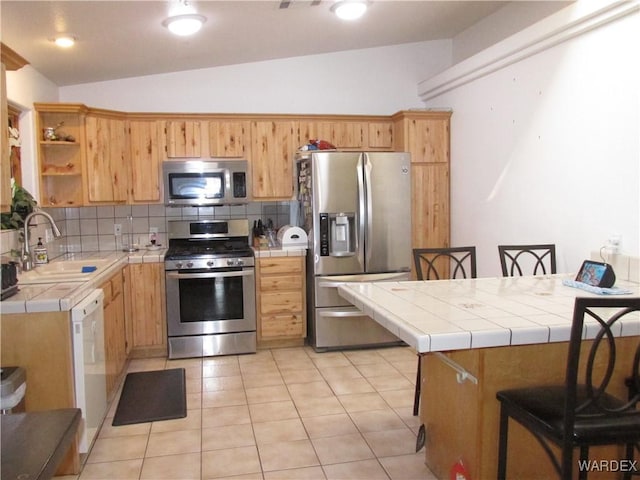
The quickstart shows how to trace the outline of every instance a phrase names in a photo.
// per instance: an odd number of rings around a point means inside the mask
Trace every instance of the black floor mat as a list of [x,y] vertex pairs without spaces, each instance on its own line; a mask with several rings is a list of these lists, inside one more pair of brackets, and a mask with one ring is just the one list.
[[186,417],[186,385],[184,368],[155,371],[137,372],[127,374],[121,395],[112,424],[116,426],[181,418]]

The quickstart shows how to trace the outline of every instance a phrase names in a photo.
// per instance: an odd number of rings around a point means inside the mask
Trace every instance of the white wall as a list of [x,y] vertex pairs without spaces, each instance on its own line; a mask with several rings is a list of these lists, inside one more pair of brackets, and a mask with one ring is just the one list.
[[[461,69],[452,68],[446,81],[444,75],[434,81],[427,80],[420,87],[426,106],[447,106],[453,109],[451,136],[451,189],[452,245],[476,244],[478,248],[478,276],[499,275],[499,265],[496,246],[500,243],[556,243],[559,250],[559,272],[575,271],[592,250],[598,250],[613,232],[622,235],[622,252],[637,257],[640,252],[640,133],[639,110],[640,63],[637,58],[640,41],[640,21],[636,1],[634,6],[619,19],[619,7],[612,8],[606,21],[600,16],[584,17],[589,25],[579,36],[571,38],[577,26],[570,26],[567,40],[546,49],[508,65],[499,65],[502,60],[496,55],[496,68],[486,67],[487,73],[474,77],[473,60],[465,67],[469,76],[466,82]],[[555,18],[576,18],[566,13]],[[481,58],[476,65],[487,65]]]
[[392,114],[399,110],[421,106],[416,87],[418,81],[450,66],[451,52],[451,40],[441,40],[309,56],[124,79],[64,87],[60,87],[60,102],[80,102],[89,106],[123,111],[159,112],[282,113]]
[[7,96],[10,103],[22,110],[20,118],[21,155],[23,186],[37,198],[39,198],[39,187],[36,174],[36,139],[41,137],[35,131],[35,116],[33,112],[33,102],[59,102],[58,87],[30,65],[26,65],[19,70],[7,72]]
[[519,1],[510,2],[492,14],[481,20],[454,37],[452,44],[452,58],[454,64],[459,62],[475,54],[553,13],[570,3],[566,1]]

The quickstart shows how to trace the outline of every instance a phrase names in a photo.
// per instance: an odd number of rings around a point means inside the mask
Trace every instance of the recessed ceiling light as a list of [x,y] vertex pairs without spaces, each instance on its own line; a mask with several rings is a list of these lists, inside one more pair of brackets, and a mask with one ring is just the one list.
[[367,5],[365,1],[355,0],[340,0],[332,5],[331,10],[340,18],[344,20],[354,20],[360,18],[365,13],[367,9]]
[[53,40],[53,41],[58,47],[65,48],[69,48],[73,46],[75,44],[76,38],[72,36],[68,35],[57,35]]
[[198,14],[186,14],[182,15],[179,15],[167,18],[161,23],[173,33],[180,36],[186,36],[194,34],[199,31],[206,20],[206,17]]

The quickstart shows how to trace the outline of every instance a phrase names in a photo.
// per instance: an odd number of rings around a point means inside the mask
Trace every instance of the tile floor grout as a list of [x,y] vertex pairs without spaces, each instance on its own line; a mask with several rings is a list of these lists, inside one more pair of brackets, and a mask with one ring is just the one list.
[[179,360],[157,359],[135,359],[130,361],[127,372],[185,367],[187,386],[187,418],[119,427],[110,426],[123,383],[111,403],[104,423],[79,476],[58,477],[65,480],[125,479],[248,479],[369,479],[402,480],[435,478],[424,464],[424,449],[415,454],[415,439],[420,420],[412,415],[416,360],[415,352],[407,347],[316,353],[311,347],[259,350],[257,354]]

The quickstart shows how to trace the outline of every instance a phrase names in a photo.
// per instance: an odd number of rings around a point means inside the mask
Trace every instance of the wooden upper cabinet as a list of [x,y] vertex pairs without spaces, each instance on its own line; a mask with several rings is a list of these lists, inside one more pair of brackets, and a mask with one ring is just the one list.
[[162,162],[160,136],[160,123],[155,120],[129,120],[128,127],[130,155],[129,203],[154,203],[162,201],[161,192],[161,174]]
[[170,120],[166,122],[165,132],[166,130],[166,152],[167,158],[198,158],[202,156],[201,127],[201,122],[193,120]]
[[[36,130],[38,150],[38,168],[40,183],[40,193],[39,204],[44,207],[59,207],[82,206],[85,201],[84,174],[85,152],[85,123],[86,107],[80,104],[52,104],[34,103],[36,114]],[[45,128],[55,128],[57,139],[44,139],[43,132]]]
[[291,199],[293,195],[293,157],[297,147],[294,134],[296,125],[294,121],[287,120],[251,121],[251,133],[252,145],[251,154],[252,190],[253,198],[257,200]]
[[126,125],[123,118],[104,117],[90,114],[86,118],[86,159],[87,165],[86,174],[88,202],[93,203],[107,202],[114,203],[126,203],[128,195],[128,168],[127,164],[128,152]]
[[373,149],[378,149],[391,150],[393,147],[393,123],[390,121],[387,122],[381,121],[379,122],[369,122],[368,127],[368,146]]
[[311,139],[320,140],[324,140],[332,144],[338,149],[362,149],[366,147],[365,134],[367,130],[367,125],[365,122],[347,121],[338,120],[334,121],[312,121],[299,121],[299,146],[307,144]]
[[396,131],[395,142],[397,150],[399,145],[406,151],[410,151],[412,155],[412,163],[449,163],[450,112],[407,112],[401,115],[393,116],[399,120],[395,123]]
[[231,157],[248,158],[250,149],[250,121],[233,121],[209,121],[209,148],[211,157]]

